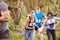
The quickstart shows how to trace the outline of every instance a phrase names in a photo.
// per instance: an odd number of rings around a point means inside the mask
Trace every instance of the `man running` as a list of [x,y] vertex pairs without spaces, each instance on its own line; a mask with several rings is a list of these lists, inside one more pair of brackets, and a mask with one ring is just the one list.
[[6,3],[1,0],[0,1],[0,40],[9,40],[9,30],[8,26],[9,16],[8,7]]

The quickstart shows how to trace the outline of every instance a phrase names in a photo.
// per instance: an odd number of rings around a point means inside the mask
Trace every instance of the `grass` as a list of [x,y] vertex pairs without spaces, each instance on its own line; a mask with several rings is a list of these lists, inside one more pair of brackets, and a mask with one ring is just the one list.
[[[16,28],[17,31],[13,30],[10,30],[10,37],[11,35],[10,39],[13,40],[24,40],[24,35],[20,37],[21,36],[17,36],[19,30],[20,31],[24,32],[24,30],[22,28],[21,26],[21,28],[19,27]],[[60,26],[59,24],[57,24],[56,31],[56,36],[57,40],[59,40],[60,38],[60,31],[57,30],[60,30],[59,26]],[[39,40],[39,33],[37,31],[35,35],[35,40]],[[47,35],[44,35],[43,38],[45,40],[47,40]]]

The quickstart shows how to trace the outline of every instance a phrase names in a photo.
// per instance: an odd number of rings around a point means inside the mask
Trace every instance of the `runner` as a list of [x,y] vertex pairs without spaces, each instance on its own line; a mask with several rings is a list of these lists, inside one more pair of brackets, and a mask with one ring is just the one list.
[[9,31],[8,24],[9,18],[8,7],[6,3],[1,0],[0,1],[0,40],[9,40]]
[[42,20],[44,17],[45,19],[45,16],[43,12],[42,13],[39,7],[37,7],[36,10],[35,15],[34,13],[35,17],[35,24],[36,28],[34,29],[38,30],[40,35],[39,34],[40,40],[43,40],[43,34],[41,32]]
[[[42,26],[42,31],[44,27],[47,24],[49,26],[47,27],[47,37],[48,37],[48,40],[51,40],[51,35],[52,35],[53,40],[56,40],[56,31],[55,31],[55,27],[57,26],[55,24],[57,24],[55,23],[56,22],[56,20],[59,20],[60,21],[60,18],[55,17],[52,12],[48,12],[48,14],[47,14],[47,19],[44,22]],[[50,34],[52,34],[50,35]]]
[[29,40],[30,37],[30,40],[34,40],[35,35],[35,31],[34,22],[34,10],[31,10],[31,11],[28,17],[27,18],[25,30],[25,40]]

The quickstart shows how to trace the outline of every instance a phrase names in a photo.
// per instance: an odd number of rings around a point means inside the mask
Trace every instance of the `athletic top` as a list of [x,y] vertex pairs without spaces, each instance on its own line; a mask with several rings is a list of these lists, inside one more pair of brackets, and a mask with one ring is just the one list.
[[[30,27],[31,28],[34,27],[35,24],[34,21],[33,22],[31,22],[31,19],[30,16],[27,17],[27,19],[29,19],[28,27]],[[30,29],[27,29],[27,30],[30,30]],[[25,28],[26,29],[26,28]]]
[[29,24],[28,27],[32,27],[36,24],[33,22],[31,22],[31,20],[30,16],[28,17],[30,21],[29,20]]
[[43,12],[37,13],[36,11],[34,15],[35,17],[35,26],[37,26],[41,27],[42,23],[42,20],[45,16]]
[[46,19],[43,24],[42,26],[42,30],[47,23],[48,27],[47,28],[51,30],[55,29],[56,25],[55,24],[56,20],[59,20],[60,22],[60,18],[54,17],[51,19]]
[[[0,3],[0,13],[3,12],[8,11],[8,7],[6,3],[2,1]],[[8,26],[8,22],[0,22],[0,31],[5,31],[9,29]]]

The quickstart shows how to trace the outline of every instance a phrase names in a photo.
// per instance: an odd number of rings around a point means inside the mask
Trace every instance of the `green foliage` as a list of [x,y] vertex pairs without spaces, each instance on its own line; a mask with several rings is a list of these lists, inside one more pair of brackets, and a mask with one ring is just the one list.
[[26,20],[27,14],[28,14],[26,9],[24,9],[22,13],[22,16],[20,22],[20,26],[25,26],[26,22]]
[[[17,31],[16,31],[12,28],[14,28],[14,20],[12,16],[13,16],[11,12],[12,17],[11,15],[10,18],[9,25],[10,31],[10,37],[11,35],[10,39],[13,40],[24,40],[24,37],[20,38],[21,37],[17,36],[18,31],[19,31],[22,32],[20,31],[24,32],[24,30],[23,29],[26,23],[26,18],[28,14],[26,9],[21,10],[23,11],[22,14],[21,19],[18,25],[16,25],[17,28],[16,29]],[[60,17],[60,11],[59,6],[60,2],[59,4],[58,0],[56,0],[56,3],[54,7],[52,2],[51,4],[51,2],[47,0],[46,2],[43,2],[44,0],[43,1],[41,0],[41,3],[42,1],[44,5],[42,9],[42,10],[46,15],[48,11],[48,8],[54,12],[54,13],[57,12],[58,13],[58,17]],[[57,40],[59,40],[60,38],[60,30],[59,32],[60,28],[60,22],[58,21],[56,29],[57,31],[56,32]],[[33,2],[28,2],[29,3],[28,6],[31,6],[34,8],[37,6],[38,6],[38,1],[36,0],[30,0]],[[38,37],[39,35],[37,32],[36,34],[35,39],[38,40],[40,38]],[[16,7],[17,7],[17,1],[15,2],[13,2],[13,6]],[[44,35],[44,40],[47,40],[47,35]],[[59,9],[54,8],[57,7]],[[8,2],[9,4],[11,3],[9,2]],[[23,0],[25,1],[26,1],[27,0]],[[33,5],[31,5],[31,4],[32,4]],[[25,4],[25,6],[26,6],[26,5]],[[26,3],[26,2],[25,2],[25,3]]]

